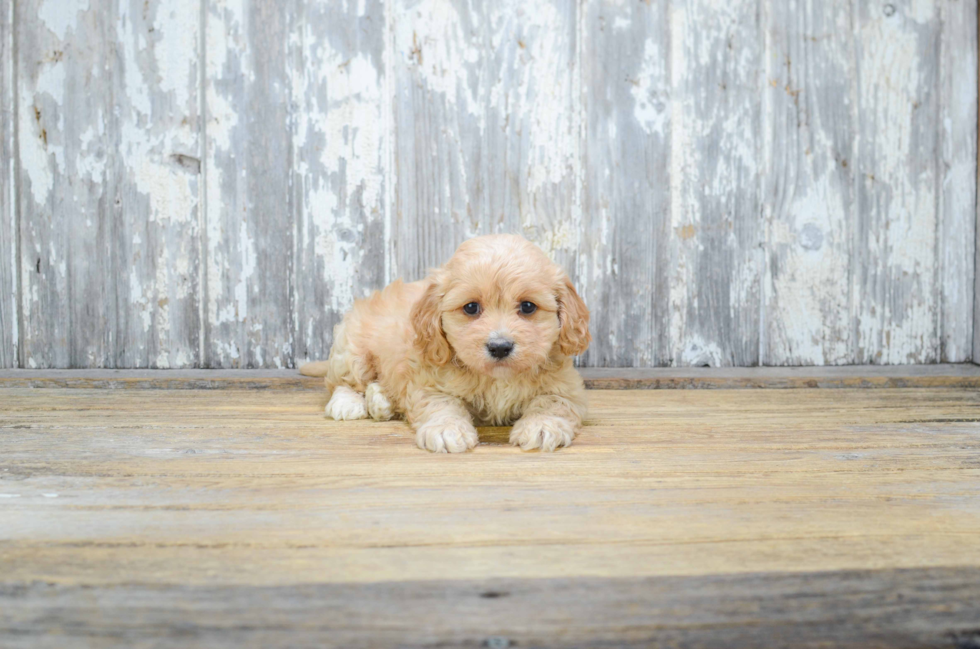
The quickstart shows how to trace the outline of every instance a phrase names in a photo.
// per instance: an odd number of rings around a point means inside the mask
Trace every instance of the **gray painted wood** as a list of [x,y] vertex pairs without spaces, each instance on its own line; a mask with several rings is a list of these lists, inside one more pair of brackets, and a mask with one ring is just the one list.
[[156,586],[138,583],[8,583],[0,588],[0,640],[11,649],[59,648],[68,644],[107,647],[215,647],[306,646],[329,647],[579,647],[768,647],[794,649],[802,647],[976,647],[980,571],[974,566],[956,567],[628,578],[582,577],[555,579],[470,579],[349,584],[309,583],[268,586],[241,584]]
[[446,3],[391,0],[393,87],[393,157],[397,175],[392,208],[390,276],[413,280],[422,277],[430,267],[443,263],[464,238],[494,232],[519,232],[540,245],[571,272],[582,232],[577,189],[580,155],[577,44],[577,4],[569,0],[549,0],[530,4],[514,0],[490,3],[468,3],[462,0]]
[[17,345],[18,337],[18,318],[16,268],[16,235],[17,229],[15,220],[13,171],[14,165],[14,135],[16,131],[14,117],[13,4],[12,0],[0,0],[0,368],[10,368],[19,366]]
[[856,210],[851,223],[854,360],[859,363],[881,363],[934,362],[939,360],[939,313],[941,296],[937,258],[939,169],[939,45],[939,3],[906,0],[887,4],[859,3],[854,17],[856,70],[851,82],[855,85],[853,107],[859,135],[856,142]]
[[[980,366],[971,363],[949,364],[875,366],[871,365],[725,368],[686,367],[630,368],[583,368],[579,371],[588,390],[681,389],[846,389],[941,388],[980,389]],[[96,370],[58,369],[41,370],[9,369],[0,371],[0,389],[17,388],[57,388],[113,390],[248,390],[309,391],[323,394],[323,381],[318,377],[306,377],[291,369],[214,370],[202,369],[160,371],[107,369]]]
[[966,136],[977,126],[977,98],[980,91],[977,82],[978,26],[978,3],[958,0],[940,3],[942,32],[939,36],[941,50],[939,83],[941,108],[940,121],[941,154],[940,159],[941,186],[939,192],[939,216],[941,227],[938,233],[941,296],[939,356],[942,362],[961,362],[974,358],[972,351],[973,324],[969,306],[974,302],[974,257],[975,251],[977,188],[973,180],[977,174],[977,137]]
[[114,323],[117,305],[114,294],[116,283],[107,283],[113,251],[112,191],[107,170],[111,138],[112,92],[107,34],[114,14],[77,3],[59,7],[39,0],[17,2],[18,144],[21,284],[23,364],[27,367],[111,366]]
[[121,0],[117,8],[111,54],[113,112],[105,145],[106,179],[113,192],[108,211],[112,225],[106,291],[115,302],[115,320],[108,325],[115,332],[108,365],[118,367],[149,367],[162,368],[200,366],[200,174],[200,12],[197,0],[169,0],[165,1]]
[[763,34],[758,3],[750,0],[678,0],[670,5],[670,59],[673,94],[671,98],[670,156],[672,251],[669,309],[673,365],[758,365],[762,324],[760,316],[763,261],[760,184],[761,71],[763,60]]
[[387,92],[385,3],[381,0],[352,3],[313,3],[297,0],[291,7],[289,46],[292,169],[291,183],[295,237],[294,265],[295,353],[281,362],[292,367],[292,359],[326,359],[334,328],[355,300],[386,284],[385,274],[388,173],[386,125]]
[[848,231],[854,204],[854,144],[856,128],[851,115],[851,83],[854,73],[851,3],[847,0],[791,0],[767,4],[764,106],[764,197],[766,268],[765,278],[763,363],[773,365],[846,364],[853,356],[851,341],[851,296],[848,290],[851,263],[867,255],[851,260]]
[[582,361],[587,365],[622,367],[664,365],[671,362],[670,320],[669,316],[672,240],[670,202],[670,124],[671,118],[670,21],[667,3],[622,3],[594,0],[587,2],[583,18],[582,99],[585,115],[583,230],[578,277],[579,291],[595,313],[591,325],[595,342]]
[[[962,0],[906,0],[890,3],[803,0],[638,2],[551,0],[542,3],[403,0],[321,3],[261,0],[115,0],[107,5],[31,0],[17,4],[16,31],[4,31],[1,99],[4,191],[0,201],[0,367],[285,367],[327,355],[334,325],[357,297],[397,277],[419,279],[468,236],[503,231],[523,232],[567,268],[593,310],[594,345],[580,362],[587,366],[785,365],[962,361],[980,357],[976,271],[977,7]],[[12,19],[10,0],[2,0],[0,26]]]
[[205,127],[206,225],[206,299],[205,364],[212,368],[288,367],[294,354],[293,291],[294,234],[290,182],[294,161],[291,154],[289,29],[292,4],[259,0],[228,2],[209,0],[206,4],[205,62],[206,68],[205,91],[207,118]]
[[197,365],[198,333],[197,275],[199,239],[197,235],[198,120],[197,5],[192,1],[153,3],[131,0],[106,7],[56,6],[49,2],[28,2],[18,6],[19,140],[19,178],[24,364],[29,367],[184,367]]

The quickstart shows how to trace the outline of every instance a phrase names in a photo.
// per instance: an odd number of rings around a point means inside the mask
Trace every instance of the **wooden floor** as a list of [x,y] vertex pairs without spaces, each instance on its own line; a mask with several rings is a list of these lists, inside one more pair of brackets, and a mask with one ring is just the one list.
[[481,429],[481,446],[465,455],[433,455],[418,451],[404,423],[337,423],[322,419],[323,393],[307,390],[123,390],[2,388],[0,392],[0,647],[336,647],[903,646],[980,647],[980,391],[965,388],[593,391],[589,424],[572,447],[553,454],[525,453],[506,445],[507,429]]

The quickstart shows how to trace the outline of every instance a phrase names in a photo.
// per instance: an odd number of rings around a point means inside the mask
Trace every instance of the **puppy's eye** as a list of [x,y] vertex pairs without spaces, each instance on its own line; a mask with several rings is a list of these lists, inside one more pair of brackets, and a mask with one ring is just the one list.
[[527,315],[533,314],[538,308],[534,303],[527,301],[523,301],[520,306],[521,313]]
[[463,306],[463,311],[468,315],[475,315],[479,314],[480,310],[480,305],[476,302],[472,302]]

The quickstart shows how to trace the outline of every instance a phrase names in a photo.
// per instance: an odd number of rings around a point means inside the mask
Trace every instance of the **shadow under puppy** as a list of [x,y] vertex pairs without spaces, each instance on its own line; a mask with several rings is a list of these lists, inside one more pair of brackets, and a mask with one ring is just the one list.
[[478,445],[477,425],[512,425],[510,442],[526,450],[552,451],[571,444],[587,410],[583,381],[573,366],[572,357],[585,351],[590,341],[588,310],[562,269],[550,261],[538,247],[517,235],[489,235],[465,241],[448,262],[421,281],[407,284],[399,280],[355,304],[335,330],[329,361],[305,364],[299,372],[312,376],[324,376],[330,396],[326,415],[337,420],[365,419],[388,420],[402,414],[415,431],[418,447],[435,452],[463,452]]

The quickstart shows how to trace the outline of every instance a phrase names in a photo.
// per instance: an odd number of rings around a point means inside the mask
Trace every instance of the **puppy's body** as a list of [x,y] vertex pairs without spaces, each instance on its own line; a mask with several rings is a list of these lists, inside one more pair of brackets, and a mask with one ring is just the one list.
[[408,284],[398,281],[358,302],[336,328],[329,361],[301,367],[304,374],[323,375],[331,395],[326,414],[336,419],[405,417],[416,432],[418,446],[433,451],[463,451],[478,444],[474,424],[513,425],[511,442],[524,448],[550,450],[570,444],[586,411],[584,387],[570,357],[583,351],[589,343],[588,312],[566,276],[536,246],[517,236],[494,235],[470,240],[461,245],[451,260],[424,280]]

